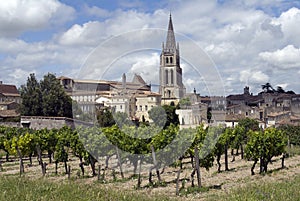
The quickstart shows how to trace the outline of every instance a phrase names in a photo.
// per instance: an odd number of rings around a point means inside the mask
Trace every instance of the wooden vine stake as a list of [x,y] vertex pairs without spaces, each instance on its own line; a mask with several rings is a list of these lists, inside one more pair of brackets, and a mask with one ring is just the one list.
[[159,181],[159,183],[161,183],[161,179],[160,174],[157,163],[156,158],[156,157],[153,145],[151,145],[152,156],[155,169],[156,169],[157,176]]
[[196,146],[194,151],[195,157],[195,165],[197,177],[198,187],[201,187],[201,179],[200,170],[199,155],[198,149]]

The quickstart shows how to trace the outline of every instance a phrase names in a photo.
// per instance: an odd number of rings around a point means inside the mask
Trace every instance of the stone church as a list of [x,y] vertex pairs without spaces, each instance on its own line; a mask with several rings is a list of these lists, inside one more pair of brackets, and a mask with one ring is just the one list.
[[162,104],[170,104],[171,102],[178,103],[179,100],[185,96],[186,90],[182,82],[182,69],[180,66],[179,43],[176,44],[175,36],[173,27],[172,18],[170,14],[168,29],[166,41],[167,42],[162,44],[162,51],[160,57],[160,67],[159,72],[160,84],[159,93],[162,98]]

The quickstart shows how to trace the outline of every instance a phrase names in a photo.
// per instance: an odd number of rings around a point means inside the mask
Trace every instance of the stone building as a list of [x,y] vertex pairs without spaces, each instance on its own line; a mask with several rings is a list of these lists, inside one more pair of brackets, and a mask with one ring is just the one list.
[[3,84],[1,80],[0,82],[0,103],[4,103],[13,102],[20,104],[21,100],[20,94],[19,93],[15,85],[11,85]]
[[[106,98],[110,99],[110,102],[106,102],[106,104],[111,104],[115,107],[117,111],[121,111],[124,112],[129,111],[130,99],[135,93],[140,92],[146,91],[150,91],[150,86],[146,84],[142,78],[138,75],[135,75],[132,82],[127,82],[125,77],[125,82],[112,81],[102,80],[85,80],[73,79],[65,77],[59,77],[60,82],[64,88],[67,93],[72,99],[78,103],[83,112],[88,113],[93,113],[97,107],[101,107],[103,104],[96,100]],[[125,74],[122,78],[124,79]]]
[[19,105],[21,102],[21,97],[15,85],[11,85],[3,84],[1,81],[0,83],[0,121],[9,121],[14,120],[20,116],[20,115],[18,111]]
[[171,102],[178,103],[180,99],[185,96],[185,87],[182,82],[182,67],[181,69],[180,64],[179,43],[176,44],[175,36],[173,27],[172,18],[170,14],[167,36],[166,41],[167,42],[162,44],[162,51],[160,57],[160,66],[159,73],[160,85],[159,92],[162,97],[162,104],[170,104]]
[[145,93],[140,93],[135,95],[136,104],[135,102],[136,108],[135,116],[138,120],[142,121],[143,120],[151,122],[152,121],[149,117],[149,116],[148,112],[154,107],[160,106],[161,104],[161,95],[157,93],[151,92],[143,92]]

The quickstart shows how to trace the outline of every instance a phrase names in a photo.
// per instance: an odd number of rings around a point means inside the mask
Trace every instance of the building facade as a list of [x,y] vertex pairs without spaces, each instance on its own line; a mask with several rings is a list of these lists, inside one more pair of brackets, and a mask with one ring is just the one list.
[[0,80],[0,121],[9,121],[14,119],[20,116],[18,109],[21,102],[21,97],[15,85],[11,85],[3,84]]

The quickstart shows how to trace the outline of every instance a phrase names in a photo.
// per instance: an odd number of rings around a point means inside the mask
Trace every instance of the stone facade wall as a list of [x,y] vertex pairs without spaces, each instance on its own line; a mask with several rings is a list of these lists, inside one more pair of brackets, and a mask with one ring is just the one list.
[[0,126],[15,127],[21,127],[21,126],[20,122],[0,122]]
[[31,116],[22,116],[21,119],[21,125],[24,127],[29,126],[29,128],[35,129],[37,130],[45,128],[52,129],[54,128],[59,129],[65,126],[68,126],[74,129],[77,126],[92,126],[92,124],[86,122],[75,120],[70,118],[62,117],[51,117]]

